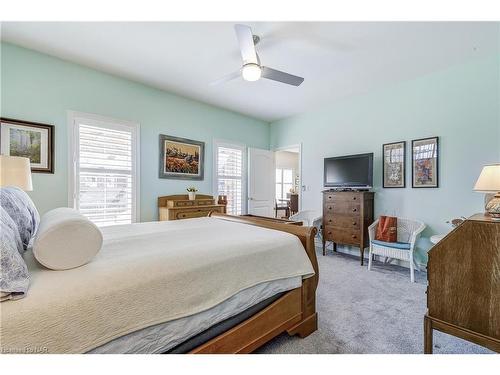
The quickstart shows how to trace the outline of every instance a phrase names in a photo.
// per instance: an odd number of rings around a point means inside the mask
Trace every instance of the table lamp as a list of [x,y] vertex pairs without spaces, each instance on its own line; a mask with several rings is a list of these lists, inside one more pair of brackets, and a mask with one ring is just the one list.
[[29,158],[0,155],[0,187],[7,186],[14,186],[26,191],[33,191],[32,184],[30,162]]
[[484,166],[478,179],[474,187],[475,191],[488,193],[495,194],[492,199],[489,199],[489,196],[486,196],[485,203],[485,209],[488,214],[493,218],[500,221],[500,163],[496,164],[488,165]]

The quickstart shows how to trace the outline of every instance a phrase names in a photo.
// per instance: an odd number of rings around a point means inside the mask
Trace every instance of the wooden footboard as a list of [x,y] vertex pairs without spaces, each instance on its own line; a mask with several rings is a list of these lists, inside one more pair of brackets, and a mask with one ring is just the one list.
[[317,230],[313,227],[306,227],[291,225],[250,217],[231,216],[212,212],[210,216],[214,218],[253,225],[286,232],[297,236],[301,241],[315,271],[315,275],[303,281],[301,287],[288,292],[268,307],[236,326],[191,351],[191,353],[250,353],[276,336],[286,331],[290,335],[297,335],[301,337],[306,337],[317,329],[316,293],[319,277],[319,272],[315,249],[314,240]]

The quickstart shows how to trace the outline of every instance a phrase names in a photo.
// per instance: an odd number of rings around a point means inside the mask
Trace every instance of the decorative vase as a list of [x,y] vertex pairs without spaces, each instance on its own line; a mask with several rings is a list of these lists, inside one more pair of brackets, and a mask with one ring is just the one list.
[[188,192],[189,201],[190,200],[192,201],[195,200],[196,194],[196,192]]
[[500,192],[498,192],[488,201],[485,207],[486,212],[488,212],[494,220],[500,220]]

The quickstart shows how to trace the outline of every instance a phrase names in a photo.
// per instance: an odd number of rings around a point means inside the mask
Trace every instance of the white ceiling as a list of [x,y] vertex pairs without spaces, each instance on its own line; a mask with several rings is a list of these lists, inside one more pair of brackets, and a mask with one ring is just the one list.
[[204,102],[268,121],[273,121],[307,111],[315,106],[357,93],[421,75],[480,56],[500,52],[500,23],[436,22],[432,23],[398,22],[246,22],[261,39],[257,49],[264,65],[304,77],[305,81],[300,87],[294,87],[263,79],[256,82],[247,82],[240,79],[218,86],[210,86],[209,82],[240,68],[241,60],[232,23],[216,22],[87,22],[3,22],[1,36],[3,40],[137,81]]

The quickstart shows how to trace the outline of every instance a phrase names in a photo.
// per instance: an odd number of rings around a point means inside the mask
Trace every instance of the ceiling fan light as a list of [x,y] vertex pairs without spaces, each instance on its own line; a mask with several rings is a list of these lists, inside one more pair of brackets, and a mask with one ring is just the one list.
[[261,68],[258,64],[250,63],[245,65],[244,65],[242,69],[242,76],[244,80],[249,81],[256,81],[260,79],[261,77],[262,72]]

